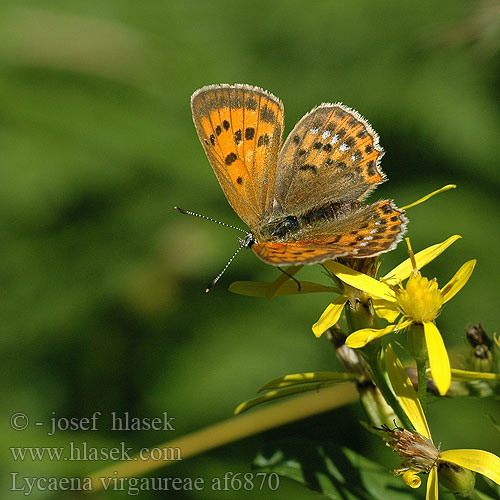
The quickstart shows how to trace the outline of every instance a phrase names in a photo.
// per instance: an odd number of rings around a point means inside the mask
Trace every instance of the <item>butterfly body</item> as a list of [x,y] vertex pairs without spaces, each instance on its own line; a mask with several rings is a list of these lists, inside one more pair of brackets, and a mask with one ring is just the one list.
[[328,224],[330,222],[361,206],[360,202],[356,200],[341,200],[331,202],[319,207],[315,207],[296,215],[287,215],[275,218],[263,224],[259,228],[259,239],[262,241],[274,242],[283,241],[296,241],[302,239],[302,234],[307,231],[314,231],[324,223]]
[[393,248],[402,237],[406,224],[405,214],[388,199],[368,206],[361,201],[385,178],[378,165],[383,152],[378,143],[378,137],[369,124],[355,111],[339,103],[318,106],[300,120],[282,146],[282,135],[284,127],[284,110],[280,100],[262,89],[246,85],[212,85],[198,90],[192,97],[193,118],[200,140],[229,203],[251,230],[245,241],[261,260],[273,265],[311,264],[344,256],[361,257],[374,256]]

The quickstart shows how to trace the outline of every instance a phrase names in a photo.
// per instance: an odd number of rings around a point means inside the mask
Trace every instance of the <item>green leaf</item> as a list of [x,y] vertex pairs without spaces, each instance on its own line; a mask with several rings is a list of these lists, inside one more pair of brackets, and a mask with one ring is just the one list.
[[296,481],[322,494],[326,498],[337,500],[407,500],[425,497],[425,489],[413,490],[406,486],[401,479],[392,475],[388,469],[366,458],[353,450],[330,443],[323,443],[315,442],[305,439],[291,439],[274,443],[272,449],[260,453],[254,460],[254,466],[261,471],[273,472]]
[[312,383],[335,382],[355,381],[358,377],[351,373],[323,372],[309,372],[305,373],[289,374],[279,378],[274,379],[268,382],[257,391],[260,392],[265,390],[280,389],[285,387],[308,384]]
[[263,395],[253,399],[245,401],[238,405],[234,412],[235,415],[239,415],[245,411],[262,403],[273,401],[280,398],[309,391],[317,391],[321,388],[331,384],[333,382],[321,382],[323,383],[305,384],[298,386],[293,386],[278,390],[269,391]]

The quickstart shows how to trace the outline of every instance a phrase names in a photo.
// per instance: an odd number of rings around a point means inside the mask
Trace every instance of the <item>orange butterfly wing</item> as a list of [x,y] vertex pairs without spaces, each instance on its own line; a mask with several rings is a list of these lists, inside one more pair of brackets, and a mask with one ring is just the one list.
[[392,201],[385,200],[354,211],[341,220],[327,222],[321,226],[311,228],[309,233],[304,234],[304,238],[294,242],[274,242],[254,243],[251,248],[260,259],[269,264],[277,266],[284,265],[292,265],[313,264],[345,256],[358,257],[371,257],[393,249],[402,238],[405,231],[407,221],[403,210],[397,208]]
[[264,212],[272,205],[276,180],[277,160],[280,148],[284,122],[283,105],[279,99],[260,88],[242,84],[232,85],[221,85],[204,86],[193,94],[191,102],[194,123],[200,140],[227,199],[237,214],[252,230],[256,228]]

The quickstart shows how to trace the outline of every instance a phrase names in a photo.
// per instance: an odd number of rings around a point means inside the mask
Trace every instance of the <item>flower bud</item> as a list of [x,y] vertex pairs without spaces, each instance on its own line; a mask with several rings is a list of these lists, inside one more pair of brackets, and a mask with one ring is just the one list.
[[447,488],[454,494],[462,497],[466,497],[470,495],[474,489],[475,485],[475,474],[471,471],[448,462],[442,461],[439,465],[438,472],[439,478],[439,482]]
[[492,353],[486,345],[476,345],[471,355],[471,366],[472,370],[479,372],[492,372],[493,362],[494,362]]

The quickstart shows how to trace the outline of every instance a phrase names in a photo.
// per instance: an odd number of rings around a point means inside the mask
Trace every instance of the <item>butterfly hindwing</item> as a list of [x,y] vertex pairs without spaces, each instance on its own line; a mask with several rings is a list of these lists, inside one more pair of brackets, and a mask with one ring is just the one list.
[[362,199],[386,179],[379,167],[379,162],[384,152],[378,142],[378,136],[365,119],[355,111],[342,104],[336,104],[322,104],[304,116],[297,124],[288,137],[279,156],[278,165],[278,182],[276,188],[276,197],[284,212],[292,212],[306,208],[322,205],[330,200]]
[[338,219],[320,222],[302,230],[298,241],[269,242],[257,243],[252,246],[253,250],[260,259],[269,264],[276,265],[294,265],[318,263],[323,261],[345,256],[360,257],[371,257],[390,250],[396,246],[404,233],[407,221],[403,210],[398,209],[392,201],[386,200],[368,206],[364,206]]
[[240,218],[252,228],[256,226],[267,206],[273,203],[271,197],[274,190],[278,155],[280,147],[284,121],[283,105],[279,99],[260,88],[247,85],[212,85],[200,89],[193,94],[191,101],[194,122],[201,142],[222,188],[229,202]]

